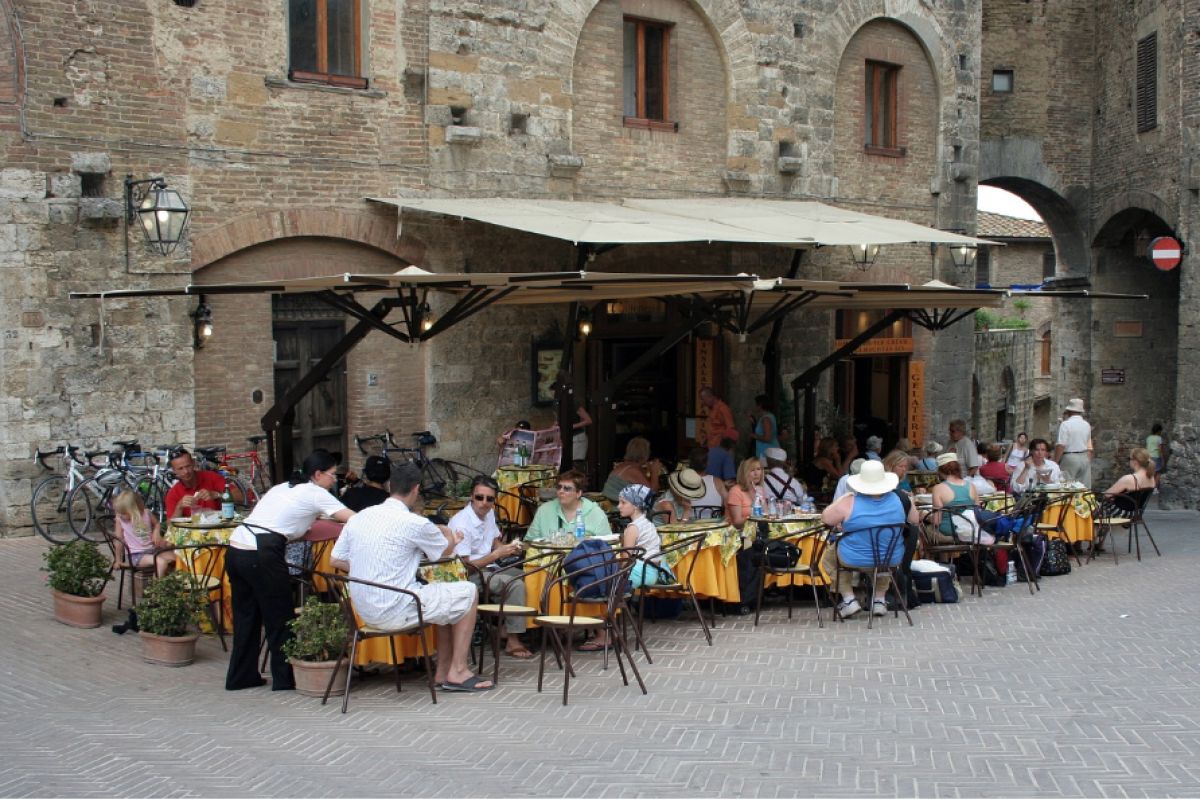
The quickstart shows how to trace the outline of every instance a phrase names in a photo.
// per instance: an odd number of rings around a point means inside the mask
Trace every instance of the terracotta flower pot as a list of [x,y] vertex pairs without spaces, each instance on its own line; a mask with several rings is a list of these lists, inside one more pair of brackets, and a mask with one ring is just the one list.
[[95,628],[101,626],[102,606],[106,598],[103,594],[97,597],[82,597],[63,593],[52,589],[52,593],[54,600],[54,618],[61,623],[78,628]]
[[[329,682],[329,678],[337,662],[333,660],[318,662],[301,661],[296,659],[289,659],[293,669],[297,692],[302,695],[314,697],[322,697]],[[341,696],[344,692],[347,671],[349,664],[349,659],[343,659],[330,692],[330,696]]]
[[139,633],[143,646],[143,658],[146,662],[166,666],[178,667],[192,664],[195,659],[196,644],[199,637],[199,633],[176,637],[153,634],[142,631]]

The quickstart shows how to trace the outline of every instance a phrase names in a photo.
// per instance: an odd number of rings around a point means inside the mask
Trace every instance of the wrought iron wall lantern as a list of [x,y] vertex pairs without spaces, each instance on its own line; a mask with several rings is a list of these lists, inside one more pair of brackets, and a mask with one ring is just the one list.
[[421,303],[418,308],[419,326],[421,333],[427,333],[432,329],[436,321],[436,317],[432,313],[430,305],[427,301]]
[[851,257],[857,269],[865,271],[873,265],[879,255],[880,249],[880,245],[876,244],[860,244],[849,246]]
[[578,311],[578,331],[581,338],[585,339],[591,334],[593,327],[590,310],[587,306],[581,305]]
[[[182,239],[191,211],[176,189],[169,188],[162,177],[134,180],[132,175],[126,175],[124,186],[126,236],[129,225],[135,221],[139,223],[147,242],[164,256],[170,255]],[[128,254],[128,239],[125,247]]]
[[212,309],[207,305],[205,295],[200,295],[198,306],[190,315],[193,321],[193,344],[195,349],[202,349],[213,332]]
[[[953,265],[962,273],[967,273],[975,267],[979,249],[976,244],[970,243],[940,244],[936,242],[930,242],[930,249],[936,265],[936,258],[939,247],[945,247],[949,252]],[[953,229],[946,232],[966,235],[966,232],[960,229]]]

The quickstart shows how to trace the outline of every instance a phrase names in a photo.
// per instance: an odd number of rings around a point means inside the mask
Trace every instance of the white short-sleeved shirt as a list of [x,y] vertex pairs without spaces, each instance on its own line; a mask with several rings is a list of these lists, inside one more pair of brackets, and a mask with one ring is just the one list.
[[1023,461],[1029,456],[1029,447],[1021,448],[1014,444],[1011,448],[1005,463],[1007,466],[1019,469]]
[[[345,525],[332,550],[331,558],[349,562],[351,577],[415,591],[417,587],[416,574],[422,558],[437,559],[445,552],[448,542],[438,527],[425,517],[412,512],[398,499],[391,497],[383,503],[360,511]],[[383,625],[402,616],[406,608],[412,604],[412,598],[406,595],[382,589],[351,583],[350,592],[355,609],[366,624]]]
[[[256,504],[245,522],[283,535],[291,541],[303,537],[317,517],[323,514],[330,516],[347,508],[328,491],[310,481],[295,486],[285,483],[274,486]],[[257,540],[255,534],[265,531],[238,526],[230,537],[230,543],[246,549],[257,550]]]
[[978,453],[977,447],[973,440],[965,435],[953,444],[960,466],[965,474],[966,470],[980,468],[982,460]]
[[456,554],[465,557],[471,561],[476,561],[486,556],[492,551],[494,542],[501,534],[496,523],[494,510],[490,510],[482,520],[469,504],[450,519],[448,526],[452,531],[461,531],[465,536],[456,548]]
[[1091,426],[1082,416],[1074,414],[1061,423],[1058,430],[1056,445],[1062,445],[1065,453],[1086,453],[1088,441],[1091,437]]
[[702,479],[705,489],[705,495],[698,500],[693,501],[693,506],[699,506],[723,508],[724,504],[724,500],[716,487],[716,480],[718,479],[711,475],[704,475]]

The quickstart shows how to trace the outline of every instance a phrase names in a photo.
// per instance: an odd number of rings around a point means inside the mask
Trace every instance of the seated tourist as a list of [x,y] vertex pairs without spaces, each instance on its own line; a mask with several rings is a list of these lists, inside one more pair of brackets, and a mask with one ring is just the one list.
[[924,456],[916,461],[916,469],[932,472],[937,470],[936,457],[943,451],[943,447],[937,442],[932,440],[926,443],[923,450]]
[[[621,546],[625,548],[639,547],[644,550],[643,556],[633,567],[629,577],[630,586],[634,588],[674,582],[674,577],[668,566],[660,561],[662,545],[661,538],[655,526],[645,514],[653,506],[654,494],[646,486],[632,485],[622,490],[618,503],[618,510],[622,517],[631,520],[622,533]],[[601,629],[593,639],[576,649],[583,652],[601,650],[610,644],[607,630]]]
[[[504,605],[526,605],[526,595],[522,569],[518,567],[506,569],[496,563],[502,559],[523,554],[521,541],[505,543],[497,525],[494,511],[499,489],[494,479],[481,475],[473,479],[468,504],[449,520],[448,527],[464,537],[454,552],[482,573],[482,578],[473,573],[471,579],[478,584],[485,580],[494,602],[499,603],[503,592]],[[526,631],[526,616],[507,616],[500,620],[500,634],[506,643],[505,652],[511,656],[524,659],[534,656],[517,638]]]
[[765,486],[763,482],[764,470],[761,462],[756,458],[751,457],[742,461],[737,471],[736,485],[729,490],[725,507],[725,519],[732,525],[740,529],[744,526],[746,521],[751,515],[756,498],[762,507],[766,506]]
[[883,441],[881,437],[872,435],[868,437],[866,441],[866,448],[865,459],[870,460],[881,461],[882,458],[879,452],[882,448]]
[[[416,577],[422,557],[431,560],[451,556],[464,537],[409,510],[419,503],[421,472],[414,464],[398,466],[391,478],[392,494],[384,503],[370,507],[350,518],[332,549],[330,564],[357,578],[409,590],[419,595],[423,620],[436,626],[437,640],[436,682],[448,691],[476,692],[493,689],[492,682],[471,674],[466,663],[476,619],[477,587],[468,581],[421,584]],[[412,596],[351,582],[349,591],[356,611],[365,624],[384,629],[404,628],[417,622],[417,611]]]
[[391,473],[391,466],[389,460],[381,456],[374,455],[367,458],[364,464],[361,484],[346,490],[341,498],[344,505],[354,511],[360,511],[370,506],[377,505],[385,501],[390,493],[387,486]]
[[1154,462],[1148,450],[1144,448],[1135,448],[1131,450],[1128,462],[1130,473],[1123,476],[1116,480],[1104,493],[1109,496],[1148,489],[1155,488],[1156,471]]
[[883,459],[884,469],[898,476],[898,489],[911,494],[913,489],[906,476],[911,462],[908,454],[904,451],[897,449],[888,453]]
[[684,468],[669,474],[667,478],[668,489],[660,498],[654,508],[655,513],[666,512],[666,522],[671,523],[692,520],[692,503],[704,497],[706,493],[706,487],[703,478],[691,468]]
[[781,448],[774,447],[765,449],[766,470],[764,481],[768,496],[774,497],[778,501],[787,501],[792,503],[795,507],[799,507],[810,499],[803,483],[792,476],[788,469],[786,452]]
[[219,510],[221,506],[221,499],[225,486],[225,479],[219,472],[197,469],[194,458],[186,448],[180,447],[170,451],[169,465],[177,481],[168,491],[164,499],[167,519],[189,516],[202,510]]
[[[938,458],[938,474],[942,481],[931,489],[933,511],[939,511],[943,509],[965,510],[975,508],[978,504],[978,493],[968,477],[964,476],[956,453],[951,451],[941,454]],[[952,515],[938,513],[931,516],[931,520],[937,527],[930,534],[935,543],[952,543],[960,540],[955,534]]]
[[600,505],[582,496],[586,486],[586,476],[577,470],[569,470],[558,475],[556,486],[556,498],[539,506],[529,527],[525,539],[530,540],[552,539],[560,530],[574,534],[576,516],[581,510],[587,536],[609,535],[611,531],[607,516]]
[[[897,475],[886,471],[880,461],[866,461],[858,474],[849,478],[850,493],[828,506],[822,513],[822,520],[827,526],[840,528],[843,534],[879,526],[896,525],[895,529],[877,539],[881,556],[887,554],[894,544],[889,537],[895,537],[894,561],[899,562],[903,556],[904,522],[917,522],[915,506],[910,507],[907,516],[901,498],[894,491],[898,484]],[[864,534],[847,538],[825,549],[820,564],[827,575],[835,576],[840,561],[843,569],[833,589],[841,596],[836,607],[841,617],[847,618],[863,610],[853,592],[855,580],[854,567],[875,562],[871,537]],[[871,610],[872,615],[882,616],[887,614],[886,593],[891,584],[891,577],[884,572],[875,580]]]
[[708,451],[702,447],[695,447],[691,452],[688,458],[688,466],[700,476],[705,488],[705,494],[691,504],[694,508],[698,506],[702,508],[701,512],[709,517],[715,516],[719,517],[723,515],[724,505],[728,490],[724,481],[706,472],[708,460]]
[[979,474],[993,484],[996,490],[1011,493],[1009,485],[1010,472],[1007,466],[1002,459],[1001,447],[994,442],[986,447],[985,454],[986,462],[981,466]]
[[618,500],[621,489],[632,484],[644,485],[657,492],[659,488],[659,479],[664,465],[657,459],[650,460],[650,442],[642,436],[631,438],[626,446],[624,459],[616,464],[604,484],[602,491],[605,497],[614,502]]
[[1014,472],[1010,484],[1014,492],[1024,492],[1040,484],[1056,484],[1062,481],[1062,473],[1058,465],[1048,458],[1049,446],[1045,439],[1037,438],[1030,442],[1030,454]]

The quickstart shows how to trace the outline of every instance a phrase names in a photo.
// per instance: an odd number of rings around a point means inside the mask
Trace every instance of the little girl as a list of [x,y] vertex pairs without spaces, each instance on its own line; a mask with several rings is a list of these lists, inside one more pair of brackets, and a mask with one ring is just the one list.
[[121,532],[128,563],[135,567],[148,567],[154,565],[157,577],[163,576],[174,567],[175,557],[169,544],[160,535],[158,520],[146,509],[143,498],[137,491],[124,491],[117,496],[113,506],[117,524]]
[[674,578],[667,565],[658,563],[662,545],[660,536],[655,526],[645,514],[652,508],[654,493],[649,487],[638,484],[631,484],[620,491],[618,506],[619,514],[631,521],[623,533],[621,543],[626,548],[635,546],[644,548],[645,554],[634,567],[630,576],[631,586],[638,587],[673,582]]

